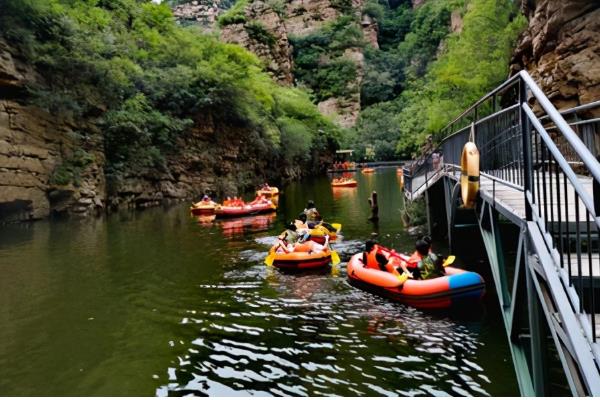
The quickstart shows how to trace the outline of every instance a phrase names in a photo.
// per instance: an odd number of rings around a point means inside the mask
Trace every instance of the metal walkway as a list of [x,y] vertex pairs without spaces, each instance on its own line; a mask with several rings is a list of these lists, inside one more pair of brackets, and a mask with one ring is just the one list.
[[[509,341],[521,393],[528,396],[551,394],[548,361],[548,343],[553,343],[569,389],[576,396],[600,396],[600,166],[597,158],[600,147],[600,117],[600,101],[559,113],[527,73],[521,72],[481,99],[443,130],[441,144],[404,168],[405,194],[409,201],[428,195],[429,190],[436,185],[443,185],[448,232],[450,243],[456,215],[463,210],[460,203],[460,162],[463,145],[468,141],[475,141],[480,154],[480,189],[474,213],[490,263]],[[500,227],[502,223],[513,223],[520,231],[518,243],[503,243]],[[517,250],[516,265],[508,265],[506,259],[507,249]],[[434,197],[430,202],[441,201]]]

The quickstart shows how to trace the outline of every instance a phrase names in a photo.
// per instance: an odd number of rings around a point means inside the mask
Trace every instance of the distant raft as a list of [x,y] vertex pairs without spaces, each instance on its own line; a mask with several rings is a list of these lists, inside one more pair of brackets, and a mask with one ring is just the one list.
[[331,184],[333,188],[334,187],[356,187],[357,185],[357,181],[353,179],[343,180],[338,180],[334,179]]
[[364,174],[370,174],[375,172],[375,168],[363,168],[361,172]]
[[271,200],[266,200],[260,202],[254,203],[250,203],[238,206],[224,206],[219,204],[215,208],[215,213],[218,218],[238,217],[263,213],[271,212],[277,209]]
[[215,214],[215,207],[218,204],[210,200],[206,201],[203,200],[196,203],[191,206],[190,209],[191,214],[196,216],[207,215],[211,215]]
[[257,197],[263,196],[268,199],[279,195],[279,189],[276,187],[267,187],[269,188],[265,188],[259,189],[256,193]]
[[347,272],[349,281],[352,285],[399,302],[421,309],[443,309],[481,299],[485,292],[485,284],[482,277],[476,273],[452,267],[445,267],[446,276],[424,280],[407,279],[403,284],[394,274],[376,269],[365,267],[363,263],[363,252],[353,255],[347,266]]

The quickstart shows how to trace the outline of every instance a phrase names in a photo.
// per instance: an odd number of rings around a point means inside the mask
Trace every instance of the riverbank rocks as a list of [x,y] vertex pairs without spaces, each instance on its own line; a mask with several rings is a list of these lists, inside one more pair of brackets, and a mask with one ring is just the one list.
[[515,73],[522,69],[526,69],[557,108],[564,109],[600,99],[600,3],[596,1],[580,0],[550,0],[528,1],[522,0],[521,9],[529,20],[529,26],[520,39],[512,60],[511,71]]

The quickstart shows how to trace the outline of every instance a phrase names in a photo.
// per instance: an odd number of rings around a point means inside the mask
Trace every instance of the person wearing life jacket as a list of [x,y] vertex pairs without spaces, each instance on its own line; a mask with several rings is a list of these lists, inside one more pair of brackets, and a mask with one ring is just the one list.
[[402,269],[410,278],[414,275],[404,266],[400,263],[399,267],[393,262],[397,257],[392,256],[390,252],[385,251],[379,246],[375,240],[370,239],[365,242],[365,251],[363,254],[363,263],[366,268],[379,269],[379,270],[391,273],[395,275],[399,275],[398,267]]
[[323,252],[327,248],[329,244],[329,237],[325,235],[325,243],[322,245],[312,241],[300,242],[293,243],[289,241],[286,235],[287,229],[278,239],[276,253],[306,252],[310,254],[315,253]]
[[416,241],[415,246],[415,250],[409,258],[405,261],[401,262],[400,266],[408,269],[412,274],[415,279],[421,279],[421,271],[418,266],[421,261],[430,253],[431,247],[431,239],[426,237]]
[[316,208],[313,200],[309,200],[306,207],[303,212],[304,215],[306,215],[307,223],[309,224],[309,228],[311,223],[316,224],[322,220],[322,218],[320,214]]
[[319,225],[321,225],[326,228],[330,232],[336,232],[336,230],[331,224],[324,222],[320,214],[316,208],[313,200],[309,200],[305,209],[299,216],[298,218],[302,220],[307,224],[308,228],[312,229]]
[[283,252],[287,253],[293,251],[293,246],[298,242],[299,238],[296,228],[295,224],[293,222],[289,222],[286,226],[286,230],[279,235],[277,245],[278,245],[277,252]]
[[445,271],[443,265],[443,260],[441,256],[439,256],[432,252],[430,252],[418,263],[418,267],[420,274],[421,279],[431,279],[443,276],[445,275]]
[[295,227],[297,232],[300,237],[300,241],[303,241],[307,240],[310,236],[310,229],[307,223],[306,222],[306,217],[304,214],[300,214],[298,218],[294,222]]

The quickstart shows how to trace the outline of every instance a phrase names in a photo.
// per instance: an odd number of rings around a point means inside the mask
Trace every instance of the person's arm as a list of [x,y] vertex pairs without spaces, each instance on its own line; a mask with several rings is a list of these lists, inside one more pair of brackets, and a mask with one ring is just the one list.
[[408,270],[406,261],[402,260],[400,262],[400,267],[403,271],[405,273],[411,278],[413,278],[413,274]]

